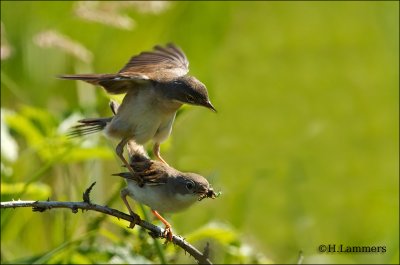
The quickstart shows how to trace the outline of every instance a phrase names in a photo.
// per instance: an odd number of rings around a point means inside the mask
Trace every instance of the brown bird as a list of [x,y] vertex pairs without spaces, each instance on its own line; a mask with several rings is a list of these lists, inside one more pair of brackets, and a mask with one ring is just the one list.
[[164,235],[168,240],[172,241],[172,231],[171,226],[168,221],[161,216],[159,212],[165,213],[182,211],[197,201],[200,201],[205,198],[215,198],[218,196],[210,186],[208,181],[202,176],[198,174],[181,172],[159,161],[150,160],[143,152],[143,148],[139,146],[133,141],[128,141],[128,149],[130,156],[130,163],[135,173],[125,172],[112,175],[124,177],[127,183],[127,187],[121,190],[121,197],[124,203],[135,220],[129,227],[133,228],[140,218],[131,208],[125,196],[129,196],[135,200],[150,207],[153,213],[165,226]]
[[78,136],[104,130],[106,135],[121,140],[116,148],[116,153],[130,171],[135,173],[123,155],[123,148],[130,139],[141,145],[152,139],[154,143],[153,153],[159,160],[167,164],[160,154],[160,144],[169,137],[177,110],[185,103],[195,105],[203,106],[212,110],[216,111],[209,99],[206,86],[194,77],[187,75],[189,63],[183,51],[172,43],[163,47],[156,45],[153,51],[144,52],[132,57],[128,63],[116,74],[93,74],[61,75],[60,78],[86,81],[91,84],[102,86],[109,94],[119,94],[126,93],[118,112],[114,117],[87,119],[80,120],[80,123],[70,135]]

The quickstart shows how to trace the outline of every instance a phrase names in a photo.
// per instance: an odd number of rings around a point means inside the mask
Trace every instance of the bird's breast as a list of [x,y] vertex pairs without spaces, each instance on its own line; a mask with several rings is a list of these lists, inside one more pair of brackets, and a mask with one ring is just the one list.
[[129,91],[124,98],[117,113],[105,130],[106,134],[112,137],[121,139],[124,138],[133,138],[138,144],[143,144],[152,139],[158,142],[164,141],[170,134],[172,124],[176,111],[182,104],[168,100],[151,87],[146,87],[141,89],[133,91]]
[[139,187],[135,181],[127,181],[128,185],[128,189],[130,197],[139,202],[148,206],[152,209],[162,212],[177,212],[182,210],[188,207],[197,201],[197,197],[192,195],[186,195],[172,194],[166,186],[168,184],[158,185],[144,185],[143,187]]

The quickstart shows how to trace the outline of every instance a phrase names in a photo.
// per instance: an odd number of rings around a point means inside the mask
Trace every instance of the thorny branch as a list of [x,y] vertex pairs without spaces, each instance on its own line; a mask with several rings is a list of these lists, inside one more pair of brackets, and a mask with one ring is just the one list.
[[[43,212],[55,208],[67,208],[71,209],[73,213],[77,213],[79,209],[88,211],[90,210],[100,212],[115,217],[119,219],[123,219],[129,222],[133,222],[134,221],[133,217],[129,215],[112,208],[90,203],[89,194],[95,183],[94,183],[83,193],[83,202],[73,202],[47,201],[15,201],[1,202],[1,209],[6,208],[11,208],[30,207],[34,211]],[[208,257],[209,249],[209,245],[206,246],[204,253],[203,253],[187,242],[180,236],[173,235],[172,243],[181,247],[184,251],[188,253],[200,264],[212,264]],[[143,220],[141,220],[135,224],[149,231],[150,235],[155,238],[164,238],[164,229]]]

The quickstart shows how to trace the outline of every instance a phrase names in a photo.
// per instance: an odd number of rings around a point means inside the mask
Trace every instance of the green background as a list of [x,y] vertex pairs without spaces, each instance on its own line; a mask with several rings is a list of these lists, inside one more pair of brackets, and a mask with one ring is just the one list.
[[[131,56],[156,45],[172,41],[184,50],[190,62],[190,73],[206,84],[217,114],[200,107],[184,107],[179,113],[169,140],[161,146],[163,157],[178,170],[196,172],[205,176],[222,195],[215,200],[204,200],[183,212],[167,216],[175,231],[202,249],[206,240],[211,242],[213,260],[220,263],[257,262],[294,263],[302,250],[305,263],[399,263],[399,111],[399,2],[171,2],[161,13],[143,12],[137,7],[122,7],[117,13],[126,15],[135,21],[134,29],[128,30],[85,20],[74,14],[77,2],[33,2],[1,1],[2,46],[5,38],[12,51],[10,57],[1,61],[1,108],[9,113],[2,116],[2,125],[18,143],[18,157],[14,160],[8,159],[2,148],[2,201],[14,199],[80,201],[82,192],[94,181],[98,181],[92,193],[92,201],[126,211],[118,196],[123,181],[110,175],[120,171],[120,163],[113,152],[116,142],[99,134],[88,137],[83,141],[67,140],[56,128],[73,113],[86,117],[109,116],[108,96],[102,89],[76,82],[56,79],[57,74],[74,73],[116,73]],[[109,218],[99,219],[100,214],[93,212],[74,214],[67,210],[55,210],[39,214],[27,209],[1,210],[1,262],[93,263],[108,262],[117,257],[123,262],[163,262],[162,256],[154,254],[156,247],[164,249],[167,262],[195,262],[176,248],[155,244],[146,233],[126,229],[127,223]],[[35,43],[35,35],[50,28],[79,43],[92,53],[92,60],[87,62],[71,55],[64,48],[42,48]],[[342,244],[346,246],[386,246],[386,253],[320,254],[317,249],[320,244]],[[107,10],[107,2],[103,2],[97,8]],[[79,117],[70,119],[71,126]],[[7,143],[2,134],[2,145]]]

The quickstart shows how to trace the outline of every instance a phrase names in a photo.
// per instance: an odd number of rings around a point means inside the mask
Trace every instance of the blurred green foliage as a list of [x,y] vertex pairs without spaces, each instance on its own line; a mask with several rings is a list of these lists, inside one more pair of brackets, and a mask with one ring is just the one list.
[[[74,73],[116,73],[132,56],[155,45],[172,41],[182,47],[190,61],[191,73],[207,85],[213,103],[219,111],[217,115],[203,108],[187,107],[180,111],[170,139],[161,146],[165,159],[179,170],[197,172],[206,176],[216,189],[224,193],[216,200],[205,200],[184,212],[168,216],[176,232],[201,249],[210,241],[212,260],[218,263],[295,263],[300,249],[304,255],[304,263],[399,263],[399,257],[399,103],[399,2],[174,2],[129,4],[104,2],[1,1],[2,41],[1,81],[1,101],[2,115],[1,200],[81,200],[82,192],[94,181],[98,181],[92,192],[92,201],[126,211],[117,194],[124,183],[110,175],[121,170],[120,163],[113,153],[115,142],[97,134],[80,140],[69,140],[63,134],[80,117],[111,116],[108,106],[109,97],[103,90],[81,83],[56,79],[57,74]],[[67,210],[55,210],[38,214],[27,209],[1,210],[1,263],[130,263],[193,262],[182,250],[152,239],[140,228],[126,229],[127,223],[91,212],[73,214]],[[320,244],[342,244],[350,246],[386,246],[387,253],[347,254],[320,254],[317,249]],[[87,20],[93,9],[106,21],[102,23]],[[147,214],[148,208],[135,206],[142,216]]]

